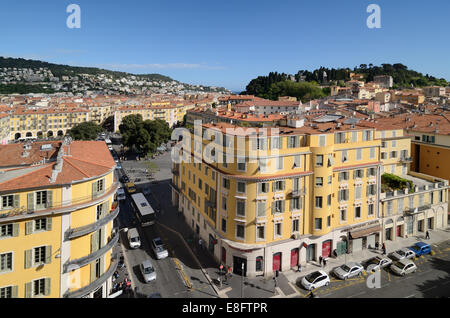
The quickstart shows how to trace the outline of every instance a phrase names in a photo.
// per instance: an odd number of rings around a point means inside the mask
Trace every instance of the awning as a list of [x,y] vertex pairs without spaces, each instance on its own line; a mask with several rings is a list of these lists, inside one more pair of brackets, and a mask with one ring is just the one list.
[[351,231],[350,234],[352,239],[359,238],[365,236],[372,233],[381,231],[381,226],[379,225],[356,231]]

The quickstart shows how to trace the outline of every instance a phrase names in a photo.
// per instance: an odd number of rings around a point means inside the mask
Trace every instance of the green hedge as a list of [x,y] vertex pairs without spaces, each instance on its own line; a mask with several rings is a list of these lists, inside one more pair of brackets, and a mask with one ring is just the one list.
[[413,188],[413,182],[410,180],[405,179],[393,174],[385,173],[381,176],[381,179],[382,183],[386,184],[391,188],[395,190],[400,189],[408,188],[410,190],[414,189]]

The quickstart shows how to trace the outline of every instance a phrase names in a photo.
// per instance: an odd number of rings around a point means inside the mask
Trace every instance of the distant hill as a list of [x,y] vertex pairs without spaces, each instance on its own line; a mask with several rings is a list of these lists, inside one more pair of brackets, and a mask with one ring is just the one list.
[[[405,65],[398,63],[396,64],[381,64],[381,66],[362,64],[352,70],[349,68],[337,68],[339,69],[321,67],[311,72],[306,70],[300,70],[294,75],[284,73],[270,72],[268,76],[260,76],[250,81],[245,91],[240,94],[249,94],[264,98],[275,99],[284,94],[286,94],[286,90],[280,90],[279,86],[287,86],[280,82],[292,81],[303,82],[327,83],[341,85],[346,81],[350,80],[350,73],[356,73],[363,74],[366,82],[373,81],[374,76],[381,75],[388,75],[393,76],[394,88],[402,88],[421,87],[433,85],[444,86],[450,85],[444,78],[439,79],[432,76],[408,69]],[[290,96],[303,95],[301,93]],[[326,73],[326,78],[323,74]]]
[[109,75],[115,78],[134,75],[141,78],[145,78],[151,81],[155,80],[164,81],[174,81],[171,78],[160,74],[146,74],[136,75],[124,72],[113,71],[91,67],[81,67],[65,65],[55,64],[37,60],[29,60],[21,58],[10,58],[0,57],[0,68],[28,68],[32,69],[47,68],[51,71],[53,75],[57,77],[66,76],[75,76],[79,74],[84,74],[97,75],[102,74]]

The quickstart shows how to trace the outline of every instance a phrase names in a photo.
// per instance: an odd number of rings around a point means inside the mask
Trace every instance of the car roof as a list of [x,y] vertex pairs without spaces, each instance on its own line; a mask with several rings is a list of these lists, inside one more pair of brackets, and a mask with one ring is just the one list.
[[144,268],[150,267],[154,267],[153,266],[150,260],[146,259],[148,260],[144,260],[142,263],[142,264]]
[[157,237],[152,240],[156,243],[158,242],[156,241],[160,241],[157,243],[161,243],[162,245],[162,241],[160,237]]
[[137,236],[138,234],[138,232],[136,228],[130,228],[128,231],[128,233],[130,236],[134,234]]
[[415,245],[420,247],[429,246],[429,244],[422,242],[417,242]]
[[348,267],[352,267],[356,266],[360,267],[361,265],[355,262],[349,262],[344,265],[347,265]]
[[409,259],[402,259],[400,260],[399,261],[399,262],[405,265],[412,263],[414,262]]

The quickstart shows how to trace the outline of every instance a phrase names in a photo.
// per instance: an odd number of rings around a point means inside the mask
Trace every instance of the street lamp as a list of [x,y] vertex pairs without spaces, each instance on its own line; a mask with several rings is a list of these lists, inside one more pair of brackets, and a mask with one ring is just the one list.
[[244,274],[244,262],[242,262],[241,267],[242,271],[241,272],[242,277],[241,282],[241,298],[243,298],[243,290]]

